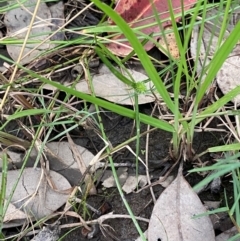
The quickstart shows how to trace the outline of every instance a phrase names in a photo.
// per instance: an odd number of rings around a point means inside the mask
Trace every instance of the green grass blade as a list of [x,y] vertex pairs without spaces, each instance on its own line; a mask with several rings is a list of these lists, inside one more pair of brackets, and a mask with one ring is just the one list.
[[[94,97],[65,86],[54,81],[51,81],[34,72],[31,71],[24,67],[20,67],[23,69],[32,76],[39,79],[40,80],[44,83],[50,84],[60,90],[87,101],[91,103],[96,104],[113,112],[132,119],[135,119],[135,111],[129,109],[125,107],[117,105],[96,97]],[[175,131],[172,125],[171,126],[168,122],[151,117],[144,114],[140,113],[139,118],[142,123],[148,124],[154,127],[156,127],[169,132],[173,132]]]
[[143,66],[146,72],[149,77],[153,82],[157,90],[158,91],[168,107],[173,113],[174,111],[174,105],[165,86],[159,76],[149,57],[143,47],[141,43],[129,26],[115,11],[105,4],[98,0],[92,0],[95,4],[98,7],[104,12],[117,24],[131,44],[139,58],[139,59]]
[[7,206],[5,206],[6,193],[7,179],[7,175],[8,163],[7,154],[3,152],[3,156],[1,157],[2,161],[2,175],[1,182],[0,199],[0,237],[2,238],[3,235],[2,232],[3,223],[5,215],[7,208]]
[[227,39],[215,54],[209,66],[208,72],[205,80],[201,86],[198,88],[201,88],[201,92],[198,92],[198,93],[196,100],[197,105],[201,100],[207,89],[208,88],[223,64],[224,63],[236,44],[237,44],[240,39],[240,22],[238,22],[233,30]]

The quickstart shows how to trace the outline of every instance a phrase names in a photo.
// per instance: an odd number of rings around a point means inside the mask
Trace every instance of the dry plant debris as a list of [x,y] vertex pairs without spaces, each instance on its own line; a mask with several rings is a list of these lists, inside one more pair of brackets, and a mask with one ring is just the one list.
[[[169,11],[168,0],[155,0],[151,1],[145,0],[140,1],[134,0],[130,1],[126,0],[119,0],[114,10],[133,28],[142,27],[141,32],[147,35],[154,33],[162,33],[165,28],[171,26],[171,21]],[[126,56],[133,50],[128,42],[122,42],[121,46],[117,41],[117,40],[125,37],[123,35],[119,35],[111,39],[115,41],[108,45],[109,50],[115,54],[121,56]],[[186,11],[192,7],[197,1],[195,0],[185,0],[182,2],[178,0],[171,1],[174,10],[174,14],[180,14],[182,10],[181,7],[183,3],[184,8],[183,12]],[[153,9],[152,4],[154,4],[155,9],[158,14],[159,12],[159,19],[161,20],[162,26],[160,27],[156,24],[150,27],[144,27],[145,25],[149,25],[157,22]],[[153,42],[149,41],[144,47],[147,51],[153,48],[155,45]],[[163,40],[163,36],[158,35],[153,38],[157,41],[161,39],[161,43],[164,42],[164,46],[166,41]],[[174,37],[170,36],[174,48],[175,44]],[[181,17],[181,15],[174,20],[179,21]],[[167,43],[169,39],[167,34],[166,35]],[[110,18],[109,23],[114,24]],[[174,57],[174,54],[175,49],[172,53]],[[169,45],[169,49],[173,48]]]
[[[147,185],[147,179],[146,175],[138,175],[138,176],[131,174],[128,173],[128,168],[126,167],[120,167],[117,169],[117,173],[119,181],[122,186],[123,191],[127,194],[132,193],[137,187],[141,187],[141,188]],[[107,169],[104,173],[103,177],[101,178],[102,184],[105,188],[117,187],[113,176],[112,175],[112,171],[108,170]]]
[[[16,212],[15,216],[9,209],[6,219],[8,226],[10,222],[17,223],[14,221],[19,219],[19,215],[16,213],[19,213],[18,209],[24,212],[28,216],[32,219],[38,220],[51,214],[63,205],[67,200],[71,190],[71,186],[67,180],[63,176],[56,172],[52,171],[49,172],[49,177],[54,187],[50,187],[48,182],[44,176],[42,171],[38,168],[25,168],[22,175],[19,180],[18,184],[14,193],[12,197],[11,196],[11,201],[17,209],[12,211]],[[7,175],[6,198],[10,198],[11,192],[20,174],[20,170],[9,170]],[[0,180],[2,175],[0,174]]]
[[[98,73],[92,77],[93,87],[94,85],[94,90],[96,95],[112,102],[117,103],[123,105],[134,105],[134,95],[135,89],[131,88],[121,81],[103,64],[99,69]],[[151,91],[153,87],[151,80],[145,84],[146,93],[138,95],[138,103],[143,104],[153,102],[155,98]],[[137,82],[141,82],[148,79],[147,76],[137,71],[127,68],[124,70],[122,70],[122,74],[126,76],[126,77],[130,76]],[[86,93],[90,93],[89,86],[88,82],[84,79],[82,80],[76,85],[76,89],[82,92]]]
[[9,228],[23,225],[29,217],[27,214],[17,208],[11,203],[10,203],[7,210],[3,220],[4,224],[4,228]]
[[[123,105],[134,105],[135,100],[134,99],[135,90],[124,83],[120,80],[111,72],[107,66],[101,65],[99,68],[97,73],[92,73],[92,81],[94,88],[94,92],[96,96],[101,97],[111,102]],[[154,92],[152,81],[148,81],[148,77],[140,71],[135,70],[128,68],[121,70],[122,74],[127,77],[131,76],[132,79],[136,82],[142,82],[146,91],[138,94],[138,104],[144,104],[154,102],[159,95],[159,94]],[[89,83],[84,77],[75,86],[76,90],[80,91],[84,93],[90,94]],[[42,87],[52,91],[56,91],[56,88],[47,84]],[[70,83],[65,82],[64,85],[68,85]],[[119,70],[118,66],[115,68]],[[147,83],[143,83],[144,80]]]
[[182,174],[182,169],[180,166],[179,172],[177,177],[163,192],[160,196],[155,205],[151,216],[149,225],[148,234],[148,241],[155,241],[159,240],[164,241],[171,241],[175,240],[182,241],[201,241],[206,240],[211,241],[215,241],[215,236],[212,224],[209,217],[205,216],[198,218],[194,218],[195,216],[207,212],[204,206],[197,195],[192,189],[185,179]]
[[165,29],[166,33],[165,38],[163,37],[158,40],[158,42],[162,48],[159,48],[160,50],[168,56],[170,54],[173,58],[178,59],[180,56],[179,50],[177,44],[175,36],[171,27],[166,27]]
[[[64,24],[64,13],[63,15],[64,8],[63,1],[59,1],[59,2],[49,8],[44,2],[40,3],[34,23],[29,40],[37,41],[37,43],[29,43],[25,49],[23,55],[24,56],[21,61],[21,64],[26,64],[35,58],[43,52],[50,49],[54,48],[57,44],[50,43],[50,40],[63,40],[64,35],[59,32],[55,35],[51,37],[50,35],[60,27]],[[9,11],[5,14],[4,22],[7,28],[7,36],[23,41],[24,39],[33,15],[37,0],[29,0],[22,3],[22,7],[16,8]],[[8,44],[7,47],[7,51],[14,61],[17,60],[23,44]],[[10,4],[16,3],[20,1],[9,1],[9,5]]]
[[60,232],[59,225],[57,224],[53,226],[52,225],[50,226],[51,225],[44,227],[43,228],[33,239],[29,240],[31,241],[57,241],[59,238]]

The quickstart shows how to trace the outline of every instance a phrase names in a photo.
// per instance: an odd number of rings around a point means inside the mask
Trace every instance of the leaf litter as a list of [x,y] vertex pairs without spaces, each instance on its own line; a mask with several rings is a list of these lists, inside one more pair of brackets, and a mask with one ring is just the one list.
[[[176,180],[165,190],[166,193],[161,195],[155,207],[152,215],[150,223],[149,228],[153,228],[155,226],[154,225],[158,226],[160,221],[160,227],[164,226],[162,229],[164,233],[168,235],[168,231],[169,232],[174,234],[174,231],[172,229],[168,230],[169,229],[165,227],[165,224],[169,222],[160,215],[158,217],[159,210],[164,210],[165,211],[165,216],[169,218],[170,216],[170,218],[174,217],[178,222],[177,222],[183,230],[187,229],[190,233],[192,236],[191,230],[189,231],[188,229],[192,228],[194,223],[193,221],[189,222],[189,219],[191,219],[197,213],[206,212],[201,207],[199,200],[198,198],[198,202],[195,194],[195,197],[192,192],[192,190],[182,175],[178,174],[178,176]],[[176,212],[174,213],[180,213],[181,217],[174,215],[169,209],[166,211],[169,211],[170,215],[166,213],[165,209],[162,207],[167,206],[168,201],[173,199],[181,204],[182,199],[184,201],[191,204],[192,203],[194,199],[198,205],[191,207],[194,208],[190,210],[186,210],[186,214],[184,213],[183,212],[182,208],[188,208],[184,205],[180,205],[179,207],[174,206],[174,202],[170,202],[169,206],[174,207],[175,207]],[[127,91],[123,93],[124,98],[119,101],[120,100],[108,99],[111,101],[122,104],[127,104],[132,103],[132,101],[124,103],[125,99],[130,99],[129,96],[129,92]],[[201,233],[203,229],[201,222],[199,221],[195,231],[197,230]],[[208,240],[210,241],[214,239],[209,239],[211,235],[207,237],[201,237],[204,238],[200,240]],[[108,94],[104,93],[103,96],[99,95],[100,96],[107,99]],[[179,194],[179,190],[176,189],[176,186],[180,186],[180,188],[181,192]],[[150,241],[153,240],[157,240],[155,236],[151,240],[151,235],[149,238]],[[176,231],[178,227],[177,228],[173,225],[175,227],[176,235],[179,235],[179,232]],[[212,229],[211,229],[207,231],[209,235],[210,232],[212,235]],[[165,236],[161,236],[161,240],[165,240]],[[158,203],[162,203],[161,207],[157,206]],[[191,238],[193,239],[182,239],[185,240],[193,240],[196,238]],[[184,195],[188,197],[188,199],[185,198],[187,197],[182,198]],[[187,216],[188,218],[188,219],[181,218]],[[212,223],[207,222],[208,223],[210,227]],[[84,89],[85,88],[81,86],[80,90],[82,91],[81,87],[82,88]],[[126,90],[126,86],[124,86],[123,89]],[[148,103],[143,101],[139,103]],[[148,77],[145,76],[143,80],[144,80]],[[155,215],[157,217],[157,221],[156,218],[154,220]],[[177,199],[173,198],[171,197],[177,197]],[[101,92],[102,88],[98,91]],[[203,218],[199,218],[200,221]],[[184,232],[182,232],[182,235],[184,235]],[[166,237],[172,237],[171,235]],[[179,236],[173,236],[174,238]],[[179,239],[171,239],[173,240],[177,240]],[[169,199],[167,202],[167,197]],[[172,218],[172,223],[174,223]],[[116,88],[116,86],[112,85]],[[172,225],[167,225],[170,226]]]
[[[20,64],[26,64],[30,62],[42,53],[47,50],[53,49],[57,44],[50,43],[48,39],[53,31],[57,30],[61,26],[64,24],[64,6],[62,0],[49,8],[45,2],[40,3],[34,23],[30,33],[30,40],[40,41],[36,43],[28,43],[25,48],[23,54],[24,58],[21,59]],[[22,7],[15,8],[9,11],[5,14],[4,22],[7,28],[7,36],[16,38],[19,40],[24,40],[29,27],[35,7],[37,3],[37,0],[30,0],[21,3]],[[12,59],[15,61],[17,60],[23,44],[7,44],[7,50]],[[53,40],[63,40],[64,36],[60,31],[50,39]],[[20,1],[9,1],[9,4],[17,3]],[[45,43],[41,44],[39,43],[45,40]],[[37,48],[34,50],[32,49]]]
[[[131,87],[127,85],[120,80],[111,72],[107,66],[101,65],[98,70],[98,73],[92,75],[92,82],[94,87],[94,91],[96,96],[101,97],[112,102],[117,103],[123,105],[134,105],[134,98],[135,90]],[[126,68],[124,72],[122,69],[122,74],[127,78],[129,73],[133,79],[136,83],[141,82],[144,84],[145,93],[140,93],[138,96],[138,104],[144,104],[154,102],[159,95],[153,88],[153,82],[147,79],[149,78],[139,70],[139,71],[133,70],[135,69]],[[90,94],[89,85],[88,81],[81,79],[75,86],[76,90],[80,91],[84,93]],[[53,92],[56,88],[48,85],[44,85],[44,89],[52,90]],[[69,85],[69,83],[64,83],[65,85]]]
[[[38,220],[51,214],[63,205],[67,200],[70,193],[71,187],[69,183],[66,178],[56,172],[52,171],[49,172],[49,176],[54,184],[55,185],[55,189],[49,186],[48,182],[42,178],[42,173],[41,169],[37,168],[25,168],[19,180],[15,191],[12,197],[11,196],[12,189],[17,181],[20,174],[20,170],[12,170],[8,171],[7,177],[6,196],[7,199],[11,197],[11,202],[15,207],[34,219]],[[11,216],[11,221],[8,215],[8,222],[16,220],[14,219],[19,219],[18,216]],[[0,179],[2,175],[0,172]]]
[[193,190],[187,182],[183,176],[182,172],[182,168],[180,166],[178,174],[176,178],[163,192],[158,199],[153,209],[149,224],[148,233],[148,241],[159,241],[157,240],[165,241],[204,241],[202,240],[215,241],[215,236],[212,224],[208,216],[204,216],[195,218],[195,216],[206,212],[205,208],[198,196]]
[[[99,69],[97,74],[92,77],[93,87],[94,85],[94,90],[96,95],[112,102],[124,105],[134,105],[134,92],[135,90],[131,87],[127,85],[120,80],[103,64]],[[152,102],[155,100],[155,96],[151,92],[153,85],[151,81],[148,81],[145,85],[146,90],[147,90],[145,94],[138,94],[138,103],[141,104]],[[147,80],[148,78],[146,75],[132,69],[126,68],[126,71],[123,70],[122,74],[128,77],[128,72],[136,82],[141,82]],[[90,93],[88,84],[86,80],[82,80],[76,85],[76,89],[84,93]]]
[[[165,42],[169,44],[169,38],[171,41],[171,46],[169,46],[169,50],[172,46],[176,46],[175,37],[166,35],[166,41],[163,40],[163,36],[160,36],[160,32],[161,34],[165,28],[170,28],[171,24],[168,2],[167,0],[163,1],[162,0],[146,1],[144,0],[140,1],[134,0],[130,1],[126,0],[119,0],[114,10],[129,24],[132,28],[141,27],[141,32],[148,36],[153,33],[159,33],[152,38],[156,41],[160,41],[160,43],[164,42],[163,47],[166,46]],[[108,45],[108,49],[113,53],[120,56],[125,56],[129,54],[132,50],[132,48],[128,42],[121,42],[121,45],[116,41],[124,38],[124,35],[118,35],[112,38],[115,41],[109,44]],[[186,11],[192,7],[197,1],[195,0],[185,0],[183,1],[175,0],[171,2],[173,9],[175,15],[179,14],[183,11]],[[148,41],[144,47],[147,52],[156,45],[152,41]],[[154,9],[154,7],[158,15],[161,22],[161,27],[154,23],[158,22],[155,16]],[[172,47],[174,48],[173,52],[169,51],[174,57],[179,55],[175,53],[177,48]],[[178,21],[182,18],[179,16],[174,19]],[[108,19],[110,24],[114,24],[112,20]],[[152,4],[155,4],[153,8]],[[142,37],[139,34],[138,37]],[[182,10],[182,5],[184,9]]]

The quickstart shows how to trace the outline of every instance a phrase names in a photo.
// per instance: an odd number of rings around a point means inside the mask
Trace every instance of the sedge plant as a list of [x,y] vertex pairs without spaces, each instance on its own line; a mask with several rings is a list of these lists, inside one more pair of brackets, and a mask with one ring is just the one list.
[[[172,122],[173,138],[173,157],[177,159],[180,154],[179,151],[182,139],[186,137],[186,152],[189,159],[192,153],[191,147],[194,135],[194,130],[195,126],[205,119],[207,115],[211,116],[217,110],[233,99],[239,92],[239,86],[217,101],[210,105],[199,113],[199,105],[206,92],[211,85],[217,73],[228,56],[236,44],[239,40],[239,22],[235,27],[226,41],[222,44],[223,33],[226,29],[227,23],[227,18],[229,10],[232,1],[221,1],[217,4],[208,5],[207,1],[198,1],[196,5],[191,11],[191,17],[188,24],[183,25],[183,30],[184,42],[182,43],[179,32],[179,28],[176,23],[171,1],[168,0],[170,16],[170,20],[172,21],[173,29],[180,55],[179,59],[175,60],[171,58],[171,54],[168,55],[171,60],[172,67],[176,73],[172,79],[173,85],[174,98],[172,99],[169,94],[169,91],[161,78],[158,74],[152,62],[144,49],[141,42],[138,35],[143,36],[140,39],[148,39],[157,42],[150,37],[140,33],[138,29],[133,29],[115,12],[107,5],[97,0],[92,1],[114,21],[119,28],[117,32],[121,29],[126,38],[129,42],[147,74],[149,78],[153,83],[155,90],[161,97],[168,108],[172,113],[174,117]],[[202,67],[202,72],[199,79],[195,78],[197,70],[198,59],[196,57],[193,71],[189,74],[188,65],[188,61],[186,54],[192,32],[195,26],[199,26],[200,30],[200,38],[202,38],[204,24],[207,10],[213,7],[217,7],[221,10],[225,9],[223,13],[225,22],[222,23],[219,39],[219,47],[209,63]],[[112,54],[102,44],[98,44],[96,50],[102,60],[118,78],[130,87],[135,89],[136,93],[144,92],[144,82],[140,83],[136,83],[129,78],[128,79],[117,71],[106,58],[106,56],[119,65],[119,60]],[[180,107],[180,88],[182,81],[184,75],[186,78],[186,88],[187,90],[186,97],[187,99],[194,90],[196,94],[190,109],[185,116],[179,111]],[[153,123],[159,123],[161,129],[165,129],[167,122],[161,121],[151,117]],[[161,21],[155,11],[157,21],[161,26]],[[196,53],[200,54],[200,45],[198,44]],[[201,13],[203,21],[198,21],[198,17]],[[182,18],[184,23],[185,15],[182,11]],[[84,32],[90,33],[92,29],[88,29]],[[187,121],[190,116],[191,121]],[[96,28],[93,33],[96,33]],[[206,52],[206,59],[208,54]],[[163,35],[165,34],[163,30]]]

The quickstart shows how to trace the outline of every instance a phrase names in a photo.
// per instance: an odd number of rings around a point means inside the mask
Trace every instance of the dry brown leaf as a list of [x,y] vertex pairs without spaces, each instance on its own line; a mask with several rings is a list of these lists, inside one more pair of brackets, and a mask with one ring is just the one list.
[[160,50],[168,56],[170,55],[174,58],[177,59],[181,56],[180,55],[178,47],[175,36],[171,27],[166,27],[165,30],[167,33],[168,31],[170,32],[165,35],[165,38],[163,37],[160,38],[158,42],[161,46],[163,48],[159,48]]
[[[162,33],[162,30],[171,25],[171,19],[170,17],[168,0],[153,0],[152,2],[148,0],[119,0],[114,10],[133,28],[139,27],[144,34],[149,35],[153,33],[159,34],[153,37],[156,41],[159,39],[160,33]],[[119,35],[113,38],[116,42],[108,44],[108,47],[110,51],[117,55],[124,56],[128,55],[132,50],[129,42],[120,42],[126,46],[124,46],[119,44],[117,40],[124,38],[123,35]],[[194,0],[186,0],[182,1],[176,0],[172,0],[171,2],[173,9],[174,14],[179,14],[182,10],[183,5],[183,12],[189,9],[198,1]],[[161,28],[158,25],[152,24],[157,22],[153,9],[152,4],[153,4],[159,14],[158,15],[162,25]],[[156,45],[152,41],[148,41],[144,47],[147,51]],[[181,17],[179,16],[175,18],[175,21],[179,21]],[[114,23],[111,20],[108,21],[112,24]]]
[[239,238],[238,239],[234,239],[234,241],[240,241],[240,235],[237,230],[236,227],[234,227],[222,233],[216,237],[216,241],[227,241],[232,237],[238,234],[239,236]]
[[[55,47],[55,45],[47,41],[36,49],[37,50],[32,51],[32,49],[39,45],[39,43],[44,40],[55,30],[64,23],[63,16],[64,7],[62,1],[61,1],[54,7],[49,8],[46,3],[42,2],[39,7],[36,18],[35,18],[33,27],[31,31],[29,40],[38,40],[39,42],[37,43],[28,44],[24,50],[23,56],[28,55],[20,61],[22,65],[28,63],[44,51]],[[4,22],[7,28],[7,35],[22,40],[25,38],[37,1],[38,0],[29,0],[22,3],[24,7],[21,7],[12,9],[5,14]],[[8,44],[7,47],[8,53],[15,62],[18,58],[19,54],[23,44]],[[59,33],[51,40],[62,40],[65,35]],[[12,3],[10,4],[19,2],[20,1],[13,0],[8,2]]]
[[215,239],[214,231],[210,220],[208,216],[204,216],[200,218],[194,218],[194,216],[207,212],[196,193],[192,189],[183,176],[180,169],[177,177],[170,185],[160,196],[155,205],[152,213],[149,225],[148,234],[148,240],[151,241],[201,241],[205,240],[210,241],[214,241]]
[[[59,174],[53,171],[49,171],[49,176],[56,186],[56,190],[53,190],[48,184],[41,180],[41,169],[37,168],[25,168],[16,188],[15,192],[11,198],[11,202],[15,205],[15,207],[25,212],[30,216],[36,219],[40,219],[50,214],[55,211],[64,204],[67,200],[69,196],[66,191],[70,190],[71,186],[65,178]],[[20,173],[20,170],[12,170],[7,172],[7,176],[6,199],[10,197],[12,189],[14,186]],[[0,180],[2,175],[0,174]]]
[[[94,75],[92,80],[94,87],[94,91],[96,95],[112,102],[124,105],[134,105],[134,92],[135,90],[124,83],[120,80],[104,65],[99,68],[98,74]],[[138,103],[141,104],[153,102],[155,98],[151,91],[153,87],[152,81],[144,84],[148,93],[138,95]],[[141,73],[131,69],[126,69],[130,74],[134,80],[134,81],[139,82],[146,80],[148,77]],[[76,86],[76,90],[78,90],[84,93],[90,93],[89,86],[85,80],[81,80]],[[127,72],[122,74],[128,77]]]
[[26,214],[17,208],[12,204],[10,203],[8,207],[7,211],[4,217],[3,224],[3,228],[7,228],[19,226],[23,225],[24,222],[29,218],[27,214]]

